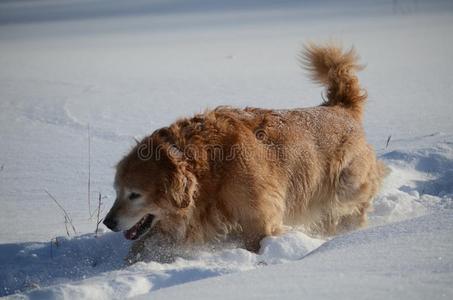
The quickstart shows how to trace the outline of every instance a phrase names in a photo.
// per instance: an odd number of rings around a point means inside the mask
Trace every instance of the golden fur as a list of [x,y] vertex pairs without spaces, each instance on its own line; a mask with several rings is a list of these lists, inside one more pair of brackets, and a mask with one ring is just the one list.
[[[159,234],[179,245],[201,244],[222,238],[234,233],[242,237],[246,248],[258,252],[261,238],[281,233],[285,225],[303,225],[312,232],[323,235],[330,235],[365,225],[367,218],[367,212],[385,174],[385,166],[377,160],[372,147],[367,144],[361,122],[366,92],[360,88],[355,72],[361,68],[354,49],[344,52],[336,46],[329,45],[322,47],[308,44],[302,58],[313,80],[324,85],[327,90],[325,102],[318,107],[289,110],[276,110],[253,108],[239,109],[227,107],[220,107],[189,118],[180,119],[168,127],[160,129],[142,140],[118,164],[115,183],[119,197],[106,218],[130,218],[135,223],[149,212],[156,216],[152,229],[138,240],[132,248],[133,256],[143,250],[145,240],[154,234]],[[125,189],[139,191],[144,196],[138,205],[125,198]]]

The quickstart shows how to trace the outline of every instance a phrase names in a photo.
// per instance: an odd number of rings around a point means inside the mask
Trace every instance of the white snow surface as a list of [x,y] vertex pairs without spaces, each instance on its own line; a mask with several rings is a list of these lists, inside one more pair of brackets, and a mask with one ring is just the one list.
[[[0,296],[37,299],[102,299],[136,297],[174,299],[293,298],[448,299],[453,298],[453,85],[452,43],[453,5],[450,1],[275,1],[141,0],[125,1],[81,0],[75,1],[0,1],[0,254]],[[345,46],[355,44],[367,67],[359,77],[369,96],[364,120],[368,138],[391,171],[374,205],[369,228],[333,238],[327,241],[308,236],[296,227],[282,235],[263,240],[260,255],[253,254],[232,244],[189,251],[170,264],[140,263],[127,267],[122,263],[130,244],[119,234],[109,233],[101,224],[101,232],[95,237],[96,216],[90,217],[96,209],[98,194],[102,193],[102,217],[115,199],[112,185],[115,163],[132,147],[134,136],[141,137],[178,118],[220,105],[290,108],[316,105],[321,102],[320,88],[312,85],[298,66],[297,55],[304,41],[324,41],[330,39],[342,41]],[[67,237],[63,214],[45,191],[52,194],[69,213],[77,232]],[[88,172],[91,177],[90,209],[87,192]],[[90,140],[91,164],[88,168],[88,144]]]
[[453,261],[452,257],[453,245],[453,211],[421,217],[400,223],[392,224],[361,231],[338,237],[326,243],[302,259],[290,264],[283,264],[201,281],[156,291],[136,299],[288,299],[450,299],[453,294]]

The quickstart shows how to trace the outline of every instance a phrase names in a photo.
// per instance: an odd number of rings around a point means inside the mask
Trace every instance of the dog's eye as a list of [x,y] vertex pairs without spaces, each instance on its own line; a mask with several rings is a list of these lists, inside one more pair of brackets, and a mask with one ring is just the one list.
[[138,193],[132,192],[131,194],[130,192],[129,199],[132,200],[136,199],[142,196]]

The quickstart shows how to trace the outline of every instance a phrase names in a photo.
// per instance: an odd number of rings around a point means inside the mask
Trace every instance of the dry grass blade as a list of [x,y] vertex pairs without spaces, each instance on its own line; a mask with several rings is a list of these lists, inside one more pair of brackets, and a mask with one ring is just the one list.
[[56,248],[60,247],[59,246],[58,238],[57,237],[50,239],[50,258],[53,259],[53,246],[55,243]]
[[90,218],[92,217],[91,208],[91,141],[90,126],[88,123],[88,129],[87,127],[88,135],[88,173],[87,192],[87,197],[89,213]]
[[385,148],[387,149],[389,145],[392,135],[389,135],[389,136],[386,142],[386,147]]
[[99,225],[103,220],[103,218],[100,219],[100,215],[102,203],[102,197],[101,193],[99,193],[98,202],[97,215],[97,219],[95,233],[95,237],[99,236],[98,235]]
[[68,236],[70,236],[69,233],[69,231],[67,227],[68,223],[71,226],[74,233],[75,234],[77,234],[77,232],[74,225],[73,224],[72,220],[67,212],[62,205],[58,202],[56,198],[46,190],[44,190],[47,194],[57,205],[62,211],[64,213],[65,221],[65,225]]
[[68,237],[70,237],[70,234],[68,228],[68,223],[69,225],[68,219],[65,215],[64,217],[65,221],[64,220],[65,228],[66,232]]

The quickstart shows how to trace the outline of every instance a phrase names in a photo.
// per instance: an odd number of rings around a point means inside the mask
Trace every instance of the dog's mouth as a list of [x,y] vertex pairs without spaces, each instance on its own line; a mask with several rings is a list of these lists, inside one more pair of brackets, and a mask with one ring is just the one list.
[[154,215],[149,214],[144,217],[132,227],[129,229],[123,232],[124,233],[124,237],[129,240],[135,240],[137,239],[147,231],[151,226],[154,219]]

